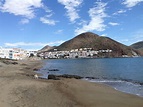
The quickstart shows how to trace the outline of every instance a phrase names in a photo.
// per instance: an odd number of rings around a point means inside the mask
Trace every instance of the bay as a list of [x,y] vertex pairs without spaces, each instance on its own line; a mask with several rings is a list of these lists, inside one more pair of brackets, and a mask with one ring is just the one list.
[[[45,78],[48,76],[47,72],[50,72],[48,73],[58,75],[65,74],[78,75],[84,77],[84,80],[89,80],[87,81],[94,82],[103,83],[107,85],[111,86],[117,89],[118,90],[129,93],[141,96],[143,96],[143,84],[142,86],[143,80],[143,59],[142,57],[139,57],[135,58],[110,58],[84,59],[56,59],[44,60],[45,64],[40,70],[39,72],[42,73],[44,78]],[[56,69],[59,71],[48,71],[52,69]]]

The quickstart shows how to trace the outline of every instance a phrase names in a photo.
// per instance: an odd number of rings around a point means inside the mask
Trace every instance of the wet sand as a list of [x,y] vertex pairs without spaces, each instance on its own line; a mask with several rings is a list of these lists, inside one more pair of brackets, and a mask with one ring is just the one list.
[[73,79],[65,79],[61,78],[61,80],[50,80],[38,79],[34,79],[33,75],[36,73],[32,71],[34,68],[38,68],[42,66],[42,61],[32,61],[26,60],[28,61],[18,61],[17,60],[18,64],[6,64],[2,62],[0,62],[0,107],[143,107],[143,98],[137,96],[124,93],[118,91],[112,88],[105,85],[95,83],[91,83],[86,81]]

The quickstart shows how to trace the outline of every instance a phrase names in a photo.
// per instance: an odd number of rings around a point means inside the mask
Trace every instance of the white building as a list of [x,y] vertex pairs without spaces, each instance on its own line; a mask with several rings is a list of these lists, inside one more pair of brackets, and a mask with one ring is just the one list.
[[14,59],[19,60],[25,59],[27,56],[27,51],[19,48],[4,48],[0,47],[0,58]]
[[0,58],[7,58],[11,59],[11,54],[9,53],[13,50],[12,49],[4,48],[0,47]]
[[23,49],[17,48],[13,48],[13,52],[12,53],[10,52],[12,55],[12,59],[21,60],[26,58],[27,56],[27,51]]

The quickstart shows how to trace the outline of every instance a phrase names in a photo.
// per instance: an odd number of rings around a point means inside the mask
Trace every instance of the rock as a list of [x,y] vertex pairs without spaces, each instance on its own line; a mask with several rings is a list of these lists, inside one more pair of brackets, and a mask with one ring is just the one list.
[[66,74],[62,75],[58,76],[58,77],[69,78],[81,79],[82,77],[77,75],[73,75]]
[[8,65],[11,64],[15,65],[19,63],[18,62],[14,62],[6,60],[2,61],[2,62]]
[[19,63],[17,62],[10,62],[15,65]]
[[8,61],[1,61],[4,63],[8,65],[9,64],[11,63]]
[[49,74],[48,77],[48,79],[58,80],[60,79],[56,77],[58,76],[51,74]]
[[48,77],[48,79],[59,80],[60,77],[65,78],[69,78],[82,79],[82,77],[77,75],[71,75],[67,74],[61,75],[57,75],[49,74]]
[[59,71],[59,69],[49,69],[49,71]]
[[95,79],[95,77],[84,77],[90,80]]
[[38,71],[39,69],[38,68],[34,68],[33,71]]

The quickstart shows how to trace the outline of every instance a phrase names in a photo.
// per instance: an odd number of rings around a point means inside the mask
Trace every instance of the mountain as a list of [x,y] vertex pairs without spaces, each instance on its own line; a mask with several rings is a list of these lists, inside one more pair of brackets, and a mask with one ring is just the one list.
[[143,41],[142,41],[135,43],[130,46],[135,49],[142,50],[143,52]]
[[[106,49],[112,50],[112,53],[109,55],[112,57],[121,57],[122,55],[126,55],[130,56],[135,55],[141,55],[141,53],[135,49],[132,48],[128,46],[122,44],[108,37],[99,36],[99,35],[89,32],[85,32],[87,33],[83,33],[77,36],[72,39],[67,41],[60,45],[61,46],[56,47],[57,50],[62,51],[70,50],[74,49],[87,48],[92,48],[92,49],[97,51],[100,50],[108,50]],[[50,50],[50,51],[54,51],[52,50],[54,49]]]
[[45,52],[55,48],[55,45],[54,47],[47,45],[46,46],[39,50],[38,53]]
[[131,47],[137,50],[141,53],[143,53],[143,41],[142,41],[135,43],[130,46]]

